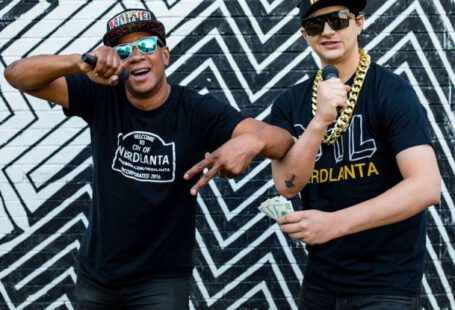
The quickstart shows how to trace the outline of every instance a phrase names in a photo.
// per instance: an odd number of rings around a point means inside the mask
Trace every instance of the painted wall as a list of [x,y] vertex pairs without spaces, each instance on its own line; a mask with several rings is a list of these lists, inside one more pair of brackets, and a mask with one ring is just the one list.
[[[147,7],[153,10],[167,27],[173,60],[167,71],[171,81],[217,95],[250,116],[262,119],[268,118],[271,103],[283,89],[307,78],[318,64],[298,32],[296,1],[286,0],[164,0],[160,1],[52,0],[2,0],[0,4],[0,70],[18,58],[43,53],[58,54],[87,52],[97,47],[104,32],[106,19],[126,7]],[[92,194],[89,136],[86,125],[77,118],[65,119],[60,108],[50,103],[35,99],[12,89],[0,75],[0,309],[72,309],[73,291],[75,280],[75,256],[80,244],[79,240],[87,224],[87,212]],[[428,113],[434,143],[443,177],[443,193],[441,205],[429,208],[428,216],[427,258],[422,297],[424,309],[455,309],[454,291],[455,287],[455,208],[452,200],[455,189],[454,135],[455,37],[455,0],[370,0],[367,15],[367,27],[361,42],[377,62],[390,68],[411,81]],[[256,207],[267,197],[275,194],[270,176],[269,160],[258,159],[244,176],[233,180],[217,179],[198,197],[199,205],[196,258],[191,306],[196,309],[297,309],[293,296],[297,296],[305,258],[303,247],[280,233],[274,223],[257,212]]]

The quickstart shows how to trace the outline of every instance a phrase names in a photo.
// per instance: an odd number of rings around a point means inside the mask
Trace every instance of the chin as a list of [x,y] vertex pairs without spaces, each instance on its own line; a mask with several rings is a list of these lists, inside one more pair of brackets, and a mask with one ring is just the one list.
[[156,85],[134,85],[133,83],[129,83],[128,87],[132,93],[136,95],[137,96],[146,96],[152,92]]
[[330,62],[330,63],[339,61],[340,60],[343,58],[344,54],[342,51],[332,51],[328,52],[325,52],[321,54],[321,58],[325,59],[327,61],[325,62]]

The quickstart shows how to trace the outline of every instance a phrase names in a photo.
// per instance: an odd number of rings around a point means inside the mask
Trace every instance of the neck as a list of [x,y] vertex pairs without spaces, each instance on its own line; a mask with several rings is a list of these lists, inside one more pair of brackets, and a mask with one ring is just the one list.
[[163,83],[148,92],[144,93],[138,93],[134,91],[134,90],[127,86],[126,89],[126,94],[127,98],[132,105],[137,108],[141,110],[148,111],[156,109],[165,103],[169,95],[171,87],[167,82],[168,81],[164,79]]
[[353,76],[357,69],[360,61],[360,54],[358,49],[354,49],[350,55],[346,59],[342,59],[338,61],[327,63],[323,63],[323,66],[329,65],[333,65],[337,68],[339,72],[339,79],[345,83]]

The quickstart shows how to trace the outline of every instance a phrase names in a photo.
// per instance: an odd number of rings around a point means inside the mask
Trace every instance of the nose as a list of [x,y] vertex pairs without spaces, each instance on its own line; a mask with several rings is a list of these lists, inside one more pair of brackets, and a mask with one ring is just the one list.
[[139,60],[143,58],[144,56],[135,45],[132,50],[132,51],[131,55],[130,60]]
[[329,35],[335,33],[336,31],[332,29],[330,25],[329,25],[327,21],[324,24],[324,26],[323,30],[322,35]]

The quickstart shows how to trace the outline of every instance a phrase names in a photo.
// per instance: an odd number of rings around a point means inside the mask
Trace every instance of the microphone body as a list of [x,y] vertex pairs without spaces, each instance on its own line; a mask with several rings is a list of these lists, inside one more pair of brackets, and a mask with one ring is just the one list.
[[322,76],[323,80],[326,80],[334,78],[339,78],[339,74],[338,70],[335,66],[331,65],[326,65],[322,70]]
[[[97,63],[97,57],[87,53],[83,53],[81,56],[82,61],[83,61],[88,64],[92,67],[95,67]],[[119,81],[121,81],[125,82],[128,78],[129,73],[128,72],[125,68],[122,73],[119,77]]]
[[96,57],[92,55],[87,53],[83,53],[81,56],[82,61],[83,61],[88,64],[92,67],[95,67],[97,62],[97,57]]
[[[339,72],[337,68],[335,66],[331,65],[326,65],[322,70],[322,76],[323,80],[334,79],[340,78],[339,77]],[[338,116],[340,115],[341,111],[342,111],[340,107],[338,107],[337,110]]]

